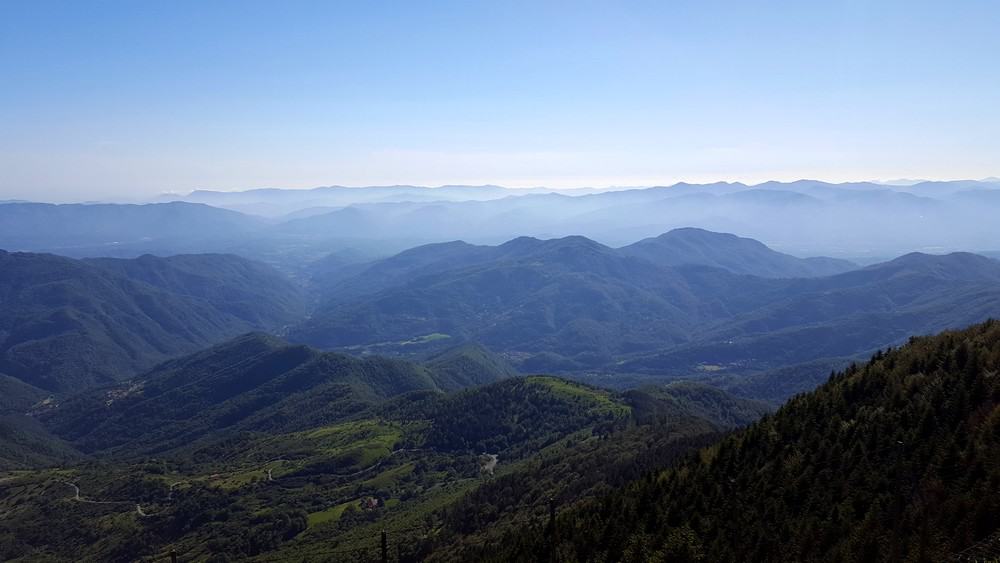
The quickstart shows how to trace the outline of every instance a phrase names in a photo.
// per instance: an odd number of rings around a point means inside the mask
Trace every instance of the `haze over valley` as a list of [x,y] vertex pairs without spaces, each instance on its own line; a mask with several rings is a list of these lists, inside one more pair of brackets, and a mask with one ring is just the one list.
[[[1000,207],[1000,180],[980,181],[923,182],[902,186],[869,183],[832,184],[818,181],[770,182],[749,186],[740,183],[678,184],[662,187],[603,190],[507,189],[493,186],[283,189],[220,192],[195,191],[186,196],[168,195],[155,205],[0,203],[0,240],[6,249],[55,252],[66,255],[135,257],[144,253],[170,254],[207,250],[236,253],[289,267],[319,259],[339,249],[362,258],[384,257],[419,244],[460,240],[480,244],[498,244],[522,235],[549,239],[579,234],[611,246],[622,246],[678,228],[695,227],[757,239],[777,250],[799,256],[823,255],[869,263],[916,251],[939,253],[951,251],[998,252],[995,217]],[[37,224],[58,225],[54,230],[37,231]]]
[[[1000,263],[985,252],[908,252],[885,260],[793,255],[748,237],[673,223],[732,200],[727,212],[791,217],[812,205],[834,210],[858,203],[884,213],[895,204],[983,214],[997,185],[987,182],[920,184],[904,189],[800,182],[774,188],[719,185],[639,189],[591,194],[514,194],[495,188],[444,188],[439,202],[405,202],[415,191],[429,198],[437,189],[393,188],[378,196],[401,201],[341,203],[340,208],[299,218],[264,217],[202,203],[90,204],[0,203],[5,250],[0,255],[0,384],[4,393],[0,463],[14,484],[2,498],[15,518],[4,523],[8,558],[39,552],[57,560],[70,554],[24,526],[89,527],[134,511],[133,522],[108,543],[88,544],[87,558],[160,557],[167,547],[205,558],[229,553],[250,559],[353,556],[367,561],[372,526],[389,526],[409,538],[399,560],[484,558],[484,547],[500,540],[515,560],[527,557],[503,536],[546,512],[531,499],[555,495],[568,506],[587,505],[645,473],[678,462],[684,453],[716,441],[725,431],[751,423],[795,396],[823,386],[832,372],[857,373],[857,363],[926,335],[985,322],[978,330],[994,333],[990,319],[1000,315]],[[661,219],[666,231],[622,245],[609,245],[579,234],[547,238],[523,235],[491,245],[507,229],[567,229],[589,217],[619,217],[622,224]],[[493,478],[529,483],[513,503],[471,529],[459,515],[495,503]],[[220,503],[237,529],[218,524],[184,531],[172,519]],[[552,463],[591,466],[600,474],[556,483],[548,475]],[[284,523],[266,533],[248,511],[264,509]],[[249,192],[212,196],[216,205],[263,196]],[[850,244],[826,224],[816,232],[831,244]],[[80,507],[53,520],[41,515],[66,503]],[[270,535],[266,543],[241,538],[244,526]],[[297,194],[272,189],[263,199],[296,201]],[[448,199],[454,193],[493,193],[481,201]],[[324,538],[334,532],[347,548],[334,550]],[[604,233],[621,230],[609,220],[596,220]],[[143,535],[142,545],[127,540],[126,528]],[[893,229],[892,220],[854,228]],[[962,207],[969,196],[986,204]]]
[[264,0],[154,3],[6,2],[0,10],[0,455],[0,561],[16,563],[986,563],[1000,561],[1000,298],[1000,65],[1000,5],[974,0],[799,3],[685,2],[324,3]]

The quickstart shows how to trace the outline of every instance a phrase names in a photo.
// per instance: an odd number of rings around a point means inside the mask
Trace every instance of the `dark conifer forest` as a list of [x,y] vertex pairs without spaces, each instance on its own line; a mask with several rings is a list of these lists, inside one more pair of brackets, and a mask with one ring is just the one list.
[[1000,436],[1000,322],[989,321],[966,330],[913,339],[902,347],[875,354],[868,363],[851,365],[816,390],[793,398],[776,412],[665,469],[649,472],[614,492],[578,504],[558,516],[554,530],[528,526],[514,529],[492,541],[467,548],[452,559],[494,561],[534,560],[540,555],[558,561],[945,561],[998,531],[1000,510],[998,440]]

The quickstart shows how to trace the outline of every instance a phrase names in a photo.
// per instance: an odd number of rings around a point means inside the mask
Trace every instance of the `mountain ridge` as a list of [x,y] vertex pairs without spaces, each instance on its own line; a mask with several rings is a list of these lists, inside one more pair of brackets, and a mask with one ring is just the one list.
[[822,257],[802,259],[774,251],[759,241],[726,233],[717,233],[697,228],[690,227],[675,229],[656,237],[645,239],[618,249],[626,254],[641,257],[664,266],[688,264],[696,264],[720,267],[736,273],[776,278],[817,277],[831,275],[858,268],[855,264],[845,260]]
[[134,379],[114,387],[96,389],[71,398],[46,410],[41,416],[50,429],[85,452],[132,456],[153,454],[245,432],[292,432],[345,420],[383,400],[410,392],[455,390],[511,377],[516,373],[483,348],[470,345],[429,358],[424,365],[381,357],[357,358],[289,343],[265,333],[249,333],[188,356],[166,361]]
[[[653,250],[663,249],[664,259],[615,249],[580,236],[551,239],[520,237],[494,247],[459,242],[420,247],[377,262],[330,289],[336,296],[318,307],[309,321],[291,329],[290,338],[322,347],[408,355],[448,342],[478,341],[508,357],[517,368],[527,372],[633,374],[640,377],[731,378],[739,374],[753,376],[819,361],[833,362],[870,353],[876,348],[896,344],[912,334],[924,334],[966,325],[1000,313],[1000,261],[968,253],[937,255],[914,253],[863,268],[837,262],[832,275],[763,278],[745,273],[743,253],[723,251],[709,257],[691,251],[678,254],[654,240]],[[799,272],[813,264],[775,252],[756,241],[694,229],[666,232],[664,239],[696,240],[696,249],[722,241],[741,249],[747,247]],[[443,338],[412,347],[413,335],[448,336]],[[387,276],[368,276],[364,272],[392,272]]]
[[[273,328],[294,321],[299,312],[289,299],[299,290],[267,268],[238,257],[203,259],[190,290],[214,277],[216,289],[199,297],[178,287],[156,286],[128,276],[121,268],[105,268],[106,262],[91,263],[48,254],[3,252],[0,261],[0,371],[51,392],[69,391],[126,377],[172,355],[187,352],[254,328]],[[235,304],[230,299],[236,288],[259,283],[259,288]],[[161,271],[171,271],[170,260],[150,257],[143,261],[165,266]],[[143,270],[139,262],[129,263]]]

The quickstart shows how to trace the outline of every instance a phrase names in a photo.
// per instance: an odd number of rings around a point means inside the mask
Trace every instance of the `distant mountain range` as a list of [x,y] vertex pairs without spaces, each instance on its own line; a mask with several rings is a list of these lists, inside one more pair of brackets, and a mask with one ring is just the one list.
[[0,203],[0,249],[54,252],[75,257],[222,252],[252,257],[291,270],[335,252],[354,251],[370,257],[385,256],[422,244],[462,240],[476,244],[496,244],[522,235],[545,239],[579,234],[612,246],[622,246],[681,227],[694,227],[749,236],[785,253],[800,256],[825,255],[870,263],[909,252],[996,251],[1000,228],[994,218],[1000,210],[1000,183],[989,181],[922,182],[902,187],[866,182],[836,184],[806,180],[794,182],[768,182],[751,186],[739,183],[689,184],[634,189],[557,191],[542,189],[508,189],[495,186],[320,188],[313,190],[252,190],[244,192],[195,192],[179,201],[145,205]]
[[932,188],[939,191],[944,186],[987,184],[1000,182],[998,178],[986,178],[978,181],[933,181],[921,179],[905,179],[837,184],[804,180],[790,183],[770,182],[754,185],[739,183],[721,183],[700,185],[681,183],[670,186],[555,189],[542,187],[528,188],[510,188],[494,185],[450,185],[434,187],[407,185],[350,187],[340,186],[319,187],[311,189],[291,189],[269,188],[231,191],[196,190],[186,194],[163,194],[157,200],[162,203],[178,201],[200,203],[266,217],[302,218],[344,207],[363,204],[487,201],[529,195],[551,194],[569,196],[578,196],[630,191],[661,190],[665,188],[712,187],[729,186],[736,190],[764,187],[771,189],[780,189],[784,186],[811,184],[826,187],[843,187],[856,190],[890,187],[898,191]]
[[165,194],[159,198],[162,202],[179,201],[201,203],[267,217],[294,216],[300,217],[314,215],[349,205],[399,202],[486,201],[529,194],[562,193],[569,195],[580,195],[605,191],[591,188],[583,188],[567,190],[555,190],[544,188],[532,188],[512,189],[494,185],[468,186],[457,185],[433,187],[398,185],[357,187],[332,186],[309,189],[256,189],[241,191],[226,191],[196,190],[185,196],[174,194]]
[[78,251],[89,252],[93,255],[107,255],[115,253],[115,247],[135,248],[147,245],[151,247],[166,240],[176,248],[188,244],[201,247],[201,252],[209,250],[213,240],[247,235],[265,226],[263,220],[239,213],[203,205],[179,202],[141,205],[99,204],[62,204],[22,203],[0,203],[0,247],[10,250],[62,250],[64,254]]
[[493,243],[523,235],[547,238],[578,234],[612,245],[625,244],[679,227],[693,226],[715,231],[738,232],[795,255],[818,254],[869,259],[934,248],[992,250],[998,233],[989,229],[986,209],[995,210],[1000,203],[990,199],[1000,192],[998,184],[979,182],[933,182],[904,187],[891,187],[868,183],[842,184],[803,181],[790,183],[769,182],[751,187],[741,184],[678,185],[573,196],[561,194],[529,194],[487,201],[359,204],[281,223],[276,229],[288,236],[325,236],[343,239],[367,232],[372,237],[395,241],[401,238],[429,242],[452,240]]
[[[485,345],[522,373],[559,373],[622,389],[655,380],[702,380],[732,392],[775,403],[818,384],[823,374],[875,349],[904,341],[907,337],[961,326],[1000,314],[1000,262],[976,254],[913,254],[865,267],[833,258],[799,258],[776,251],[756,240],[685,227],[615,249],[579,235],[547,240],[520,236],[496,247],[456,241],[421,246],[375,261],[356,251],[339,251],[298,270],[292,278],[265,265],[230,255],[76,259],[29,253],[1,253],[0,371],[37,389],[59,394],[128,379],[160,362],[253,330],[273,331],[293,341],[357,355],[373,354],[423,359],[460,345]],[[439,382],[442,389],[478,383],[464,371]]]

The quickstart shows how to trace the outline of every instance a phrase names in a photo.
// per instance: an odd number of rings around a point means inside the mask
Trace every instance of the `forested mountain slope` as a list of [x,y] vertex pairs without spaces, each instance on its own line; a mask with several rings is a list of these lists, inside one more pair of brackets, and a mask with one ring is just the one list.
[[[370,391],[407,373],[420,382],[427,369],[376,360],[350,360],[293,346],[275,346],[264,337],[250,336],[229,344],[240,355],[251,359],[247,366],[227,368],[219,350],[166,365],[146,389],[163,391],[145,397],[139,388],[100,397],[111,413],[111,424],[99,425],[93,434],[113,437],[135,423],[139,436],[116,450],[100,451],[96,463],[0,474],[0,514],[0,557],[7,561],[159,561],[174,548],[184,560],[317,561],[364,561],[382,530],[388,530],[394,556],[403,561],[419,561],[428,555],[426,538],[457,533],[456,520],[472,527],[468,535],[503,530],[538,513],[539,495],[556,491],[567,505],[592,497],[717,438],[720,431],[757,416],[746,401],[714,402],[719,421],[702,417],[706,412],[694,389],[669,399],[670,390],[624,395],[552,377],[515,377],[448,395],[429,388],[374,401],[355,400],[347,410],[343,401],[311,400],[309,392],[288,395],[296,400],[275,412],[266,400],[257,405],[266,416],[252,416],[235,424],[241,432],[215,431],[214,439],[198,440],[190,426],[178,425],[192,401],[195,419],[218,429],[225,419],[211,402],[245,382],[263,389],[308,380],[308,367],[322,361],[340,361],[341,368],[327,371],[326,380],[350,382],[359,397],[367,381]],[[176,447],[149,457],[126,452],[149,451],[146,436]],[[486,500],[499,510],[467,520],[463,517]],[[252,404],[243,395],[267,396],[250,390],[218,404]],[[290,359],[302,359],[297,368],[265,378]],[[167,385],[182,391],[168,401]]]
[[256,327],[279,327],[299,320],[305,315],[304,298],[300,289],[291,283],[283,274],[264,264],[229,254],[195,254],[164,257],[145,255],[132,259],[97,258],[84,260],[104,269],[173,293],[207,301],[215,308],[245,321]]
[[[640,258],[663,267],[690,265],[710,266],[738,274],[748,274],[768,278],[815,277],[840,273],[859,267],[851,262],[827,258],[798,258],[775,251],[756,240],[694,228],[681,228],[613,250],[619,256]],[[323,290],[324,297],[331,301],[342,302],[404,284],[420,277],[492,262],[518,260],[526,251],[558,243],[526,237],[521,237],[496,246],[476,245],[456,241],[419,246],[362,267],[340,268],[351,273],[345,277],[334,271],[319,271],[317,282],[330,281]]]
[[81,456],[70,446],[49,433],[40,423],[27,415],[29,411],[43,404],[49,394],[42,390],[33,387],[15,378],[0,374],[0,470],[17,469],[56,465],[66,462],[78,460]]
[[[593,375],[588,381],[613,383],[618,374],[640,383],[645,379],[695,378],[733,381],[737,378],[802,373],[819,364],[840,367],[845,359],[865,357],[880,347],[897,345],[913,334],[926,334],[964,326],[1000,314],[1000,262],[967,252],[942,255],[912,253],[890,261],[831,275],[820,272],[848,269],[849,265],[821,260],[822,266],[775,252],[755,241],[696,229],[682,229],[617,250],[580,236],[546,240],[522,237],[494,247],[457,242],[423,246],[377,262],[331,286],[331,297],[305,322],[290,329],[289,338],[320,347],[413,357],[457,342],[478,341],[501,354],[520,371]],[[776,393],[757,396],[780,402],[792,392],[810,389],[817,381],[810,377],[800,385],[775,382]]]
[[148,372],[119,386],[98,389],[58,402],[40,415],[49,428],[84,451],[123,456],[150,455],[190,446],[197,441],[221,441],[242,432],[291,432],[334,423],[355,416],[387,398],[413,391],[435,391],[458,389],[473,382],[488,383],[513,375],[510,369],[483,349],[469,347],[444,353],[424,365],[377,357],[356,358],[288,344],[274,337],[254,332],[195,354],[163,363]]
[[[776,290],[769,281],[702,266],[665,269],[646,260],[622,255],[613,249],[582,237],[542,240],[521,237],[494,248],[459,246],[446,248],[444,262],[424,260],[418,272],[429,272],[396,281],[388,288],[347,301],[334,300],[318,309],[310,320],[291,330],[291,339],[325,347],[371,346],[403,353],[414,336],[433,335],[482,342],[496,351],[507,352],[524,363],[523,371],[543,372],[553,368],[569,369],[605,364],[623,350],[641,349],[681,342],[699,325],[728,318],[736,312],[748,310],[758,293]],[[456,265],[451,264],[456,252],[464,258]],[[363,272],[356,281],[360,286],[367,278]],[[380,272],[395,259],[378,265]]]
[[769,278],[805,278],[832,275],[855,269],[859,266],[848,261],[821,257],[803,259],[775,251],[758,241],[725,233],[718,233],[696,228],[679,228],[655,237],[645,239],[619,249],[624,254],[643,258],[663,266],[677,266],[687,264],[695,264],[718,267],[736,273]]
[[481,345],[469,343],[433,355],[424,361],[423,365],[433,372],[437,385],[444,390],[451,391],[491,383],[500,379],[516,376],[518,372],[506,361]]
[[841,358],[872,353],[876,348],[903,343],[910,335],[935,333],[945,329],[963,327],[1000,314],[1000,262],[979,255],[964,253],[937,255],[914,253],[887,262],[829,277],[791,281],[784,287],[782,297],[704,331],[689,343],[663,352],[629,360],[623,364],[623,370],[661,373],[685,368],[706,360],[723,366],[735,363],[754,364],[757,370],[775,369],[825,358]]
[[[1000,528],[1000,370],[1000,322],[990,321],[965,330],[911,340],[905,347],[878,354],[868,363],[839,373],[818,390],[795,398],[776,412],[671,469],[650,475],[597,501],[564,513],[557,519],[555,561],[943,561]],[[460,554],[444,549],[442,560],[529,561],[549,549],[551,535],[537,529],[521,529],[501,539]]]
[[169,357],[190,352],[250,330],[278,328],[301,315],[298,290],[267,267],[235,257],[178,257],[165,259],[148,256],[132,261],[81,261],[45,254],[0,252],[0,371],[49,392],[68,392],[127,378]]

